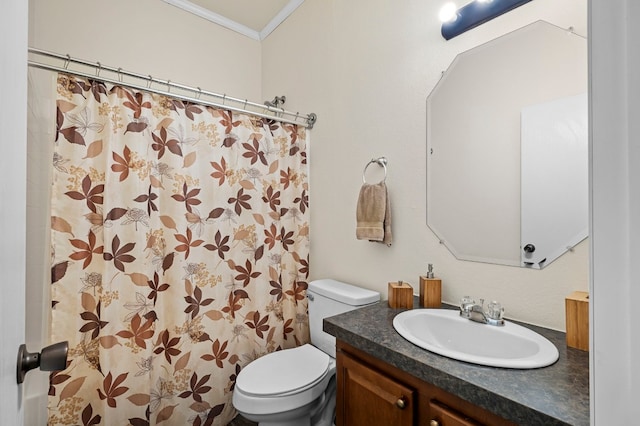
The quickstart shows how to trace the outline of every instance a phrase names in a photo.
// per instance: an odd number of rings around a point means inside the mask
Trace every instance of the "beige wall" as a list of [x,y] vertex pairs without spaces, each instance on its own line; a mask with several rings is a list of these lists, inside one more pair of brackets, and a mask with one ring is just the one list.
[[[564,297],[575,290],[588,290],[588,242],[582,243],[541,271],[456,260],[427,227],[425,218],[426,202],[426,97],[456,54],[534,21],[543,19],[562,27],[573,26],[578,34],[586,35],[587,0],[537,0],[449,41],[442,39],[437,16],[441,1],[411,1],[399,3],[386,0],[307,0],[298,10],[262,43],[263,93],[267,96],[286,93],[288,109],[318,112],[319,120],[312,133],[311,163],[311,278],[332,277],[386,293],[387,282],[401,279],[415,285],[429,262],[435,265],[436,274],[443,279],[443,300],[455,303],[464,295],[502,301],[508,317],[564,331]],[[392,199],[394,242],[392,247],[355,240],[355,206],[364,165],[372,158],[385,155],[389,161],[388,185]]]
[[226,29],[168,4],[160,0],[30,0],[29,45],[34,47],[117,67],[147,75],[238,97],[256,101],[261,99],[260,63],[260,42]]
[[[575,290],[588,289],[588,245],[584,242],[542,271],[535,271],[456,260],[425,225],[426,97],[456,54],[541,18],[586,35],[586,0],[536,0],[448,42],[440,36],[437,17],[440,1],[410,1],[397,8],[397,2],[377,0],[308,0],[261,44],[156,0],[125,1],[30,0],[30,45],[123,68],[256,101],[286,94],[288,110],[318,113],[319,121],[312,133],[311,166],[312,218],[311,278],[332,277],[381,291],[386,298],[386,282],[401,279],[415,285],[419,275],[425,272],[427,263],[433,263],[443,281],[444,301],[455,302],[463,295],[502,301],[510,318],[564,330],[564,296]],[[355,205],[363,167],[369,159],[384,155],[389,159],[388,185],[391,193],[395,244],[391,247],[355,240]]]

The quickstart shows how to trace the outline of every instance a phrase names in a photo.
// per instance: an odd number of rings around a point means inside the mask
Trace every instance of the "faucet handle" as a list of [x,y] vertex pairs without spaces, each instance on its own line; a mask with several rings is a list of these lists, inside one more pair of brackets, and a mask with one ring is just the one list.
[[465,296],[461,299],[459,307],[460,311],[460,315],[466,318],[468,318],[472,309],[475,304],[475,301],[468,296]]
[[475,304],[475,300],[474,300],[469,296],[463,296],[463,297],[460,302],[460,306],[462,309],[466,309],[466,308],[471,306]]
[[471,312],[472,309],[475,304],[475,301],[468,296],[464,296],[460,301],[459,309],[459,313],[461,317],[466,318],[470,318]]
[[504,312],[504,309],[500,303],[496,301],[492,301],[492,302],[488,304],[487,316],[492,319],[495,320],[501,320],[503,316]]

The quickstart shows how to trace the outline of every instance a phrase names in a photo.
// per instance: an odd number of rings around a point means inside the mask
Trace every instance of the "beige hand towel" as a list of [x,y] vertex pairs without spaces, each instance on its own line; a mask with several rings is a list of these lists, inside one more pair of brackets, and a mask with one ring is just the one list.
[[382,182],[375,184],[363,184],[360,191],[358,200],[356,216],[357,220],[356,235],[357,239],[374,241],[383,243],[390,246],[392,241],[391,225],[390,201],[386,185]]

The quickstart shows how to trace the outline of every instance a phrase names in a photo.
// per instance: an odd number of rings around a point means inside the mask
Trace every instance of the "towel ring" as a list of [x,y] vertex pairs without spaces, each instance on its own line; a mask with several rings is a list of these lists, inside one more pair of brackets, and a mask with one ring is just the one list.
[[387,166],[386,168],[387,161],[386,157],[381,157],[379,158],[370,160],[365,167],[363,171],[362,180],[363,178],[363,183],[366,184],[366,179],[365,174],[368,167],[372,164],[377,164],[383,167],[384,169],[384,178],[379,182],[377,183],[384,183],[386,182],[387,174]]

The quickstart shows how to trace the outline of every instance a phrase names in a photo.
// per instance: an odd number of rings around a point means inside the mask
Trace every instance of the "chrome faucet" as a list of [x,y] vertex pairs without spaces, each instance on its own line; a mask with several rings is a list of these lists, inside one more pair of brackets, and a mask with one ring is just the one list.
[[484,309],[484,299],[480,299],[480,304],[476,304],[476,302],[468,296],[462,298],[459,306],[460,312],[460,316],[476,322],[497,326],[503,326],[505,323],[503,319],[504,308],[496,301],[489,303],[487,312]]

